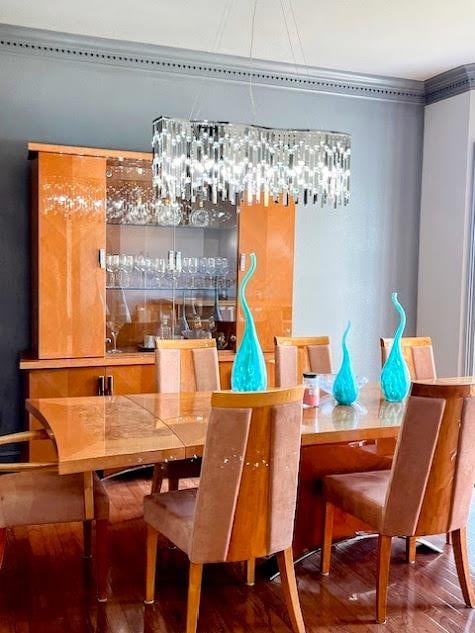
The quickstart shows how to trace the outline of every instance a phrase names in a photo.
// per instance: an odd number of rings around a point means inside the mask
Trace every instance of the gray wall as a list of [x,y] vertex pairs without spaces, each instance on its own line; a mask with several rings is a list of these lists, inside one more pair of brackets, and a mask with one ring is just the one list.
[[149,151],[152,119],[161,114],[189,117],[194,98],[199,92],[202,118],[262,123],[271,126],[304,126],[350,132],[353,136],[352,203],[347,209],[338,211],[307,208],[298,209],[296,252],[294,334],[331,333],[335,345],[348,317],[354,325],[351,341],[357,373],[376,378],[378,366],[378,336],[391,334],[395,321],[390,306],[390,292],[397,288],[408,312],[408,333],[414,333],[417,289],[417,261],[423,110],[421,105],[320,94],[262,85],[255,88],[256,114],[251,113],[248,83],[186,77],[68,60],[1,52],[0,63],[0,432],[6,432],[22,425],[22,409],[18,354],[29,345],[29,277],[27,145],[29,140],[57,143]]

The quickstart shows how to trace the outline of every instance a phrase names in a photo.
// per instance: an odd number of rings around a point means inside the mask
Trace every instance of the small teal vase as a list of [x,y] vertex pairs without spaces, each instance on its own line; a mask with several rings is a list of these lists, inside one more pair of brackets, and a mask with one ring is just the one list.
[[343,360],[339,371],[335,379],[333,387],[333,395],[337,402],[342,405],[351,405],[357,400],[359,391],[355,376],[353,371],[351,359],[347,345],[347,337],[351,327],[351,322],[349,321],[343,335],[342,340]]
[[245,321],[244,333],[233,364],[231,376],[231,386],[233,391],[261,391],[267,389],[267,372],[263,353],[258,339],[254,320],[246,299],[245,293],[247,285],[256,270],[256,257],[255,253],[250,253],[250,266],[240,285],[239,294],[240,302]]
[[382,369],[380,381],[383,394],[385,398],[388,402],[400,402],[405,399],[409,391],[410,385],[410,374],[405,360],[402,354],[400,341],[406,325],[406,315],[404,309],[398,300],[397,293],[393,292],[391,296],[392,302],[400,317],[399,325],[395,333],[390,353]]

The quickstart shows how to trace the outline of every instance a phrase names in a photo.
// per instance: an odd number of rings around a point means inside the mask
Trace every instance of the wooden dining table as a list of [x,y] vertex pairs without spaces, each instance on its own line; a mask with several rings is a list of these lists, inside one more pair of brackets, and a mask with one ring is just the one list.
[[[56,446],[58,474],[84,473],[86,517],[93,518],[93,490],[92,479],[94,471],[108,469],[127,468],[202,455],[206,437],[207,422],[211,407],[211,392],[168,394],[158,393],[131,395],[30,399],[25,402],[27,411],[39,420]],[[302,551],[319,544],[319,527],[309,525],[319,519],[318,491],[315,482],[324,475],[349,469],[373,470],[388,467],[388,460],[376,451],[366,450],[358,444],[370,440],[381,441],[396,438],[404,413],[405,403],[388,403],[382,398],[378,384],[367,384],[362,388],[358,402],[352,406],[338,406],[329,395],[323,395],[318,408],[303,409],[302,434],[302,457],[296,527],[296,550]],[[341,535],[352,534],[358,527],[343,517],[341,523]]]

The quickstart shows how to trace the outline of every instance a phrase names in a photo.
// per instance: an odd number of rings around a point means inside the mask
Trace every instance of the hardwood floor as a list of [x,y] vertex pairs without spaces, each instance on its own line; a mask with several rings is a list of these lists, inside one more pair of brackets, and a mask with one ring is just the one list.
[[[24,528],[9,532],[4,567],[0,574],[0,633],[183,633],[185,622],[188,560],[180,551],[169,548],[164,539],[160,544],[157,574],[157,600],[154,606],[144,607],[145,527],[141,519],[142,498],[150,489],[150,480],[143,478],[109,480],[106,485],[111,496],[112,517],[111,536],[111,596],[107,604],[99,605],[95,599],[95,591],[90,572],[90,562],[82,559],[82,530],[80,524]],[[374,625],[376,549],[377,539],[371,537],[338,544],[333,550],[331,573],[327,578],[319,576],[320,553],[314,554],[297,565],[297,579],[304,618],[308,632],[358,633],[384,631],[388,633],[466,633],[475,632],[475,610],[464,608],[450,545],[445,545],[445,536],[433,540],[445,548],[442,555],[418,550],[415,566],[405,564],[405,541],[394,538],[388,605],[388,622],[384,625]],[[267,581],[258,566],[255,587],[246,587],[244,565],[210,565],[205,567],[200,618],[198,628],[199,633],[289,633],[289,626],[279,580]],[[475,569],[475,507],[469,531],[469,544],[472,569]]]

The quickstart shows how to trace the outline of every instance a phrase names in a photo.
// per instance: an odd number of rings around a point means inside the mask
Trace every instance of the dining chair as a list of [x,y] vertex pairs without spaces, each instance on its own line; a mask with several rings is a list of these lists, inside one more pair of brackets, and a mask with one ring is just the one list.
[[259,392],[217,392],[213,394],[199,487],[147,496],[144,503],[144,517],[147,526],[146,604],[154,601],[158,533],[165,536],[188,555],[190,563],[186,633],[196,633],[203,567],[205,563],[236,562],[277,554],[282,586],[292,627],[296,633],[303,633],[305,629],[300,607],[292,555],[292,543],[300,454],[303,387]]
[[[433,350],[432,341],[430,337],[403,337],[401,340],[401,350],[408,367],[411,381],[430,379],[437,378]],[[393,338],[380,338],[381,360],[381,364],[383,367],[389,355],[393,342]],[[376,446],[380,453],[385,453],[388,457],[394,453],[395,447],[395,441],[388,439],[376,442]],[[416,539],[407,539],[407,559],[409,563],[414,563],[416,555]],[[451,539],[448,533],[446,539],[447,543],[451,543]]]
[[332,364],[330,344],[330,340],[328,336],[318,337],[275,337],[275,381],[277,387],[291,387],[302,383],[304,372],[313,372],[323,374],[332,373]]
[[[157,389],[159,393],[171,393],[205,391],[215,391],[220,389],[219,364],[215,339],[178,339],[176,340],[156,340],[156,357]],[[152,483],[152,492],[160,492],[161,486],[164,479],[168,479],[168,490],[178,490],[180,479],[200,477],[201,459],[193,458],[173,461],[155,465]]]
[[[432,341],[430,337],[405,337],[401,339],[401,350],[408,367],[410,375],[412,381],[437,378],[433,350]],[[393,342],[393,338],[381,338],[380,340],[382,367],[389,355]]]
[[380,624],[386,620],[391,545],[393,536],[424,536],[450,532],[453,539],[453,548],[458,576],[466,606],[475,607],[475,596],[471,582],[467,553],[466,528],[475,478],[475,398],[459,396],[456,385],[434,385],[430,387],[430,396],[415,384],[409,399],[391,470],[328,476],[324,478],[323,487],[325,503],[324,528],[321,568],[322,574],[329,574],[332,539],[333,514],[335,506],[364,521],[378,533],[376,619]]
[[[26,462],[28,463],[0,463],[0,569],[3,561],[6,544],[7,529],[21,526],[79,522],[83,522],[84,556],[90,559],[92,546],[92,520],[86,518],[83,474],[58,475],[56,462],[44,463]],[[109,517],[109,500],[106,490],[98,477],[94,475],[93,481],[94,491],[94,516],[96,539],[96,555],[97,595],[100,602],[107,601],[108,551],[107,540]],[[46,431],[36,430],[0,436],[0,445],[50,438]]]

